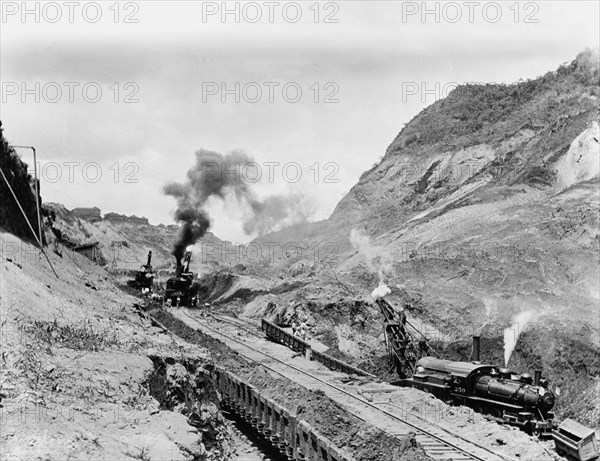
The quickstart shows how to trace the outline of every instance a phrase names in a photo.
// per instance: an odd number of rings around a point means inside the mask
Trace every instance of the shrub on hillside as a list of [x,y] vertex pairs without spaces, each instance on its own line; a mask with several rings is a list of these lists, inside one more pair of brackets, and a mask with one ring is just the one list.
[[589,99],[582,101],[581,96],[588,95],[598,97],[600,81],[600,69],[598,51],[588,49],[579,54],[575,60],[562,66],[556,71],[549,72],[535,79],[523,80],[513,84],[466,84],[456,87],[444,98],[427,107],[407,124],[390,147],[391,154],[409,146],[413,148],[437,144],[447,147],[465,147],[495,140],[502,140],[511,136],[527,124],[545,127],[552,125],[555,117],[593,110],[598,104],[593,100]]
[[[26,165],[4,138],[2,124],[0,120],[0,167],[13,192],[17,197],[32,227],[36,231],[38,224],[37,218],[36,199],[33,190],[33,178],[28,174]],[[31,242],[36,241],[4,178],[0,176],[0,195],[2,199],[0,203],[0,228]],[[38,197],[41,207],[41,199]]]

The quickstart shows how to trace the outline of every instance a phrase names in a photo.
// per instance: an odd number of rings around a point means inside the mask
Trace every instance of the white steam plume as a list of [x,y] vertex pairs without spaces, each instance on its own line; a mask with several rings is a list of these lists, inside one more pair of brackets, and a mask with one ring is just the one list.
[[384,273],[392,273],[392,261],[388,252],[383,249],[372,244],[369,236],[355,229],[352,229],[350,235],[350,240],[354,248],[356,248],[364,259],[369,271],[373,273],[377,273],[381,285]]
[[374,289],[371,295],[374,300],[376,300],[385,296],[391,292],[390,288],[382,281],[380,281],[378,287]]
[[504,330],[504,352],[505,366],[507,366],[510,358],[520,335],[525,328],[528,322],[535,316],[535,310],[529,310],[520,313],[513,318],[512,325]]

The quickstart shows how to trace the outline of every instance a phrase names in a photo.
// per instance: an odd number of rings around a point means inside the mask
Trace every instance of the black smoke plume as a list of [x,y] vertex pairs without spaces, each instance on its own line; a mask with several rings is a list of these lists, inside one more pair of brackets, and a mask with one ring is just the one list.
[[175,197],[177,201],[177,208],[174,218],[183,225],[172,253],[179,259],[183,257],[186,247],[193,244],[206,233],[210,226],[210,220],[204,208],[209,198],[215,196],[225,200],[227,193],[233,193],[239,203],[245,206],[247,216],[243,225],[245,232],[249,235],[257,232],[260,236],[282,224],[293,224],[304,221],[312,208],[297,195],[267,197],[265,200],[258,200],[250,187],[253,181],[247,181],[243,174],[247,165],[251,164],[258,165],[247,154],[237,151],[225,155],[201,149],[195,153],[196,163],[187,173],[187,181],[183,183],[169,183],[164,188],[165,194]]
[[187,172],[187,183],[169,183],[164,188],[165,194],[175,197],[178,205],[174,219],[183,224],[173,249],[172,253],[179,261],[183,256],[188,245],[194,245],[206,232],[210,226],[210,219],[204,209],[207,200],[212,196],[223,198],[227,189],[234,189],[238,198],[248,194],[247,185],[239,178],[240,165],[252,161],[247,155],[237,152],[224,156],[218,153],[202,149],[195,153],[196,159],[196,165]]
[[176,220],[183,223],[179,233],[178,239],[174,245],[172,253],[179,262],[183,257],[187,246],[193,244],[206,233],[210,226],[210,221],[206,213],[201,210],[183,209],[185,210],[178,210],[175,215]]

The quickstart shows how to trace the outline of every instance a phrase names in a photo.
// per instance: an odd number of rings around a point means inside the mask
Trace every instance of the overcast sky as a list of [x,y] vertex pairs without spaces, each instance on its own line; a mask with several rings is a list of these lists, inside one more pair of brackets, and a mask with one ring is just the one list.
[[[587,46],[598,46],[599,1],[496,2],[427,2],[430,13],[422,17],[422,2],[379,1],[226,3],[232,13],[221,17],[222,2],[154,1],[92,4],[84,1],[71,8],[63,2],[26,4],[31,11],[23,17],[22,2],[2,2],[0,77],[2,81],[1,120],[10,143],[36,146],[43,175],[41,189],[44,200],[63,203],[68,207],[97,206],[103,210],[148,217],[152,223],[171,223],[175,202],[161,192],[165,182],[182,180],[194,161],[193,152],[202,148],[224,153],[241,149],[262,165],[262,178],[256,192],[263,197],[276,193],[304,193],[315,201],[314,219],[325,219],[362,173],[378,160],[405,123],[455,84],[465,82],[512,82],[541,75],[572,59]],[[246,241],[240,222],[240,209],[214,200],[210,206],[215,234],[233,241]],[[289,181],[299,174],[295,166],[282,169],[295,161],[302,169],[298,182]],[[278,162],[270,183],[268,162]],[[28,161],[29,151],[19,150]],[[222,95],[222,86],[233,91]]]

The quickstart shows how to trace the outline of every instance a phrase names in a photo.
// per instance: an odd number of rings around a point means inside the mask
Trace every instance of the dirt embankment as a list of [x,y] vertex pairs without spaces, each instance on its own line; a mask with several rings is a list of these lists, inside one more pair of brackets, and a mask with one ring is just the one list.
[[[219,460],[230,459],[231,435],[229,430],[224,431],[217,398],[210,377],[207,352],[164,334],[131,308],[136,300],[116,288],[105,271],[84,257],[65,249],[62,256],[49,254],[60,279],[56,278],[35,248],[9,234],[0,233],[0,340],[2,344],[0,367],[0,391],[2,395],[0,445],[3,460],[55,459],[74,459]],[[164,395],[156,391],[157,383],[162,387]]]
[[266,288],[256,285],[253,280],[247,277],[234,274],[227,271],[217,271],[203,276],[198,283],[198,289],[199,301],[202,303],[226,304],[231,303],[248,303],[261,294],[266,293]]
[[397,439],[366,425],[360,420],[347,412],[321,393],[308,390],[280,376],[275,377],[265,369],[250,362],[220,342],[190,327],[164,310],[157,309],[150,312],[151,316],[155,318],[178,336],[193,344],[197,344],[210,350],[214,361],[258,388],[268,397],[289,409],[310,424],[340,448],[350,451],[357,461],[386,461],[395,460],[424,461],[429,459],[417,444],[412,436],[403,440]]
[[150,394],[159,402],[161,410],[176,411],[186,416],[189,424],[197,429],[201,436],[196,453],[189,453],[197,459],[232,459],[232,447],[228,440],[228,429],[219,407],[220,397],[216,387],[212,364],[197,359],[168,357],[155,355],[150,355],[155,370],[144,383]]

